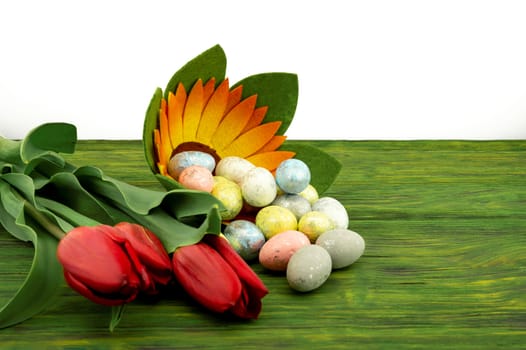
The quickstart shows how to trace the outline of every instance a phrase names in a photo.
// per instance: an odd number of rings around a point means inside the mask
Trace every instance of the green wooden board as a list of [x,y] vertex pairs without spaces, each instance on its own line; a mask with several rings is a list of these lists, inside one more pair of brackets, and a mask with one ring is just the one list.
[[[364,256],[349,268],[335,272],[320,289],[308,294],[295,293],[289,288],[283,275],[266,272],[257,264],[252,265],[270,289],[258,321],[243,322],[211,314],[180,294],[155,302],[144,300],[136,301],[127,308],[120,324],[113,334],[108,332],[110,311],[77,295],[65,287],[61,298],[47,311],[19,325],[0,331],[0,348],[77,349],[89,348],[112,349],[138,349],[225,348],[260,349],[298,348],[305,349],[333,348],[350,349],[507,349],[524,348],[526,335],[526,141],[409,141],[393,142],[359,141],[295,141],[314,145],[334,156],[343,164],[341,173],[326,194],[342,201],[351,216],[350,228],[360,233],[367,243]],[[91,164],[102,168],[107,174],[140,186],[161,189],[147,167],[139,141],[80,141],[76,155],[67,157],[77,165]],[[0,231],[0,302],[5,302],[23,279],[32,258],[32,248],[13,239],[4,231]]]

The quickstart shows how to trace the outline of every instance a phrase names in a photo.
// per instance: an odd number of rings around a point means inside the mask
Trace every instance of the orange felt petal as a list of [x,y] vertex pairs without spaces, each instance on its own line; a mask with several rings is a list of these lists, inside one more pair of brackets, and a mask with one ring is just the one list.
[[196,136],[197,141],[207,144],[209,144],[213,135],[224,115],[225,109],[226,108],[229,96],[229,84],[228,79],[225,79],[217,88],[210,98],[203,111],[201,119]]
[[203,86],[202,81],[200,78],[195,84],[189,94],[185,107],[183,117],[183,138],[185,142],[191,141],[195,141],[195,139],[200,120],[203,107]]
[[173,149],[171,144],[169,132],[168,127],[168,119],[165,111],[161,108],[159,115],[159,124],[160,142],[161,156],[159,160],[162,164],[167,164],[170,158]]
[[273,122],[260,125],[242,134],[223,150],[220,154],[221,157],[236,156],[244,158],[254,153],[270,141],[280,127],[281,122]]
[[244,128],[252,114],[255,107],[257,96],[253,95],[240,102],[223,118],[212,138],[212,144],[218,153],[231,143],[235,139],[236,139]]
[[287,137],[283,135],[276,135],[272,137],[272,138],[268,143],[264,145],[261,149],[257,150],[258,153],[261,153],[273,151],[277,149],[283,144]]
[[243,132],[245,132],[259,125],[260,125],[264,118],[268,109],[268,106],[261,106],[263,107],[256,108],[244,129]]
[[238,86],[230,91],[230,92],[227,105],[225,109],[225,114],[231,111],[231,109],[241,101],[242,93],[242,86]]
[[216,78],[212,77],[204,84],[203,91],[203,105],[207,105],[206,104],[214,91],[215,87],[215,79]]
[[182,83],[180,83],[177,88],[175,95],[171,92],[169,92],[168,101],[168,121],[171,144],[175,148],[183,142],[183,114],[184,108],[186,101],[187,95],[184,87]]
[[269,169],[267,170],[273,171],[277,168],[282,161],[289,159],[295,156],[295,152],[285,151],[271,151],[273,152],[258,153],[246,158],[247,160],[251,162],[255,165],[259,167],[263,167]]

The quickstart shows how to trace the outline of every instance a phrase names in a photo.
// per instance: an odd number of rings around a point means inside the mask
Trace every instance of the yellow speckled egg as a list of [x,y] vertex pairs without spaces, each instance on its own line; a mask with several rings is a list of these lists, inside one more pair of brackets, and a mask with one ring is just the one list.
[[297,230],[297,220],[294,214],[288,209],[278,206],[271,205],[261,209],[256,216],[255,223],[263,233],[267,240],[278,233],[289,230]]
[[290,258],[297,250],[304,246],[311,244],[309,238],[304,234],[295,230],[289,230],[276,234],[264,243],[259,252],[259,261],[262,266],[270,270],[277,271],[284,271],[287,269],[287,265]]
[[225,210],[221,211],[221,216],[223,220],[230,220],[235,218],[240,212],[243,206],[243,200],[240,187],[234,182],[227,179],[223,177],[218,176],[214,176],[214,185],[212,189],[211,194],[218,199],[219,199],[225,208]]
[[319,195],[316,189],[310,184],[303,190],[303,191],[299,193],[299,195],[307,199],[311,205],[316,202],[319,199]]
[[324,213],[316,211],[310,211],[301,217],[298,223],[298,230],[304,233],[309,237],[310,241],[314,243],[319,236],[323,233],[334,228],[329,217]]

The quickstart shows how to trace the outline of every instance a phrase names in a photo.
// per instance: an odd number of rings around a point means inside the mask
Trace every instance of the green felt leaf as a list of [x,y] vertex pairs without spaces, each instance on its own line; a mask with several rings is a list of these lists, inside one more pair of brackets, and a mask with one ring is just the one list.
[[226,72],[226,56],[221,46],[215,45],[194,58],[187,63],[175,73],[169,81],[164,92],[165,98],[166,100],[169,92],[175,92],[178,84],[182,83],[188,92],[195,83],[200,78],[205,82],[214,77],[216,80],[216,85],[224,80]]
[[26,163],[35,158],[37,158],[47,154],[48,156],[52,152],[73,153],[75,149],[77,137],[76,134],[76,128],[74,125],[66,123],[47,123],[39,126],[29,132],[21,143],[20,153],[22,160]]
[[153,173],[157,173],[157,167],[155,163],[154,138],[154,129],[156,129],[158,124],[158,117],[159,111],[161,104],[162,94],[162,90],[159,88],[157,88],[151,100],[147,110],[143,127],[143,145],[145,158],[148,165]]
[[294,151],[296,154],[295,158],[302,160],[308,165],[311,173],[311,185],[317,190],[319,194],[323,194],[331,185],[338,175],[341,169],[341,164],[337,159],[325,152],[315,147],[309,145],[292,143],[287,141],[280,147],[280,150]]
[[257,106],[269,106],[264,121],[262,122],[281,121],[282,123],[276,134],[284,135],[293,119],[297,104],[298,98],[298,78],[296,74],[276,72],[277,73],[264,73],[250,76],[236,83],[232,88],[241,85],[243,86],[243,98],[256,94],[257,96]]

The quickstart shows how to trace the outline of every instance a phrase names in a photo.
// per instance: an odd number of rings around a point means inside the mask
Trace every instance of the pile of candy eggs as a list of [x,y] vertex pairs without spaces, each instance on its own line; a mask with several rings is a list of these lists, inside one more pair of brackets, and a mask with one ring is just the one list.
[[[174,155],[169,164],[168,172],[185,187],[209,192],[221,201],[225,209],[220,215],[226,224],[223,232],[233,248],[248,262],[258,260],[261,265],[268,270],[285,272],[290,287],[301,292],[307,292],[318,288],[328,279],[332,271],[350,266],[361,257],[365,249],[365,243],[361,235],[349,229],[349,218],[345,207],[334,197],[319,197],[317,190],[310,184],[311,176],[309,168],[303,161],[294,158],[283,161],[276,170],[274,175],[267,169],[256,166],[245,159],[233,156],[223,158],[216,164],[214,158],[206,153],[198,151],[187,151]],[[253,220],[245,220],[238,217],[243,212],[253,213]]]

